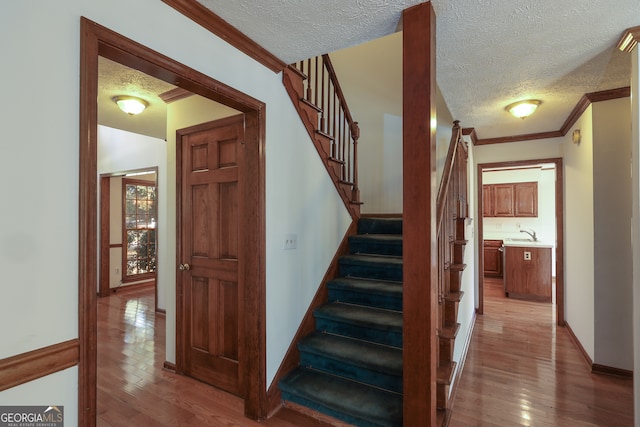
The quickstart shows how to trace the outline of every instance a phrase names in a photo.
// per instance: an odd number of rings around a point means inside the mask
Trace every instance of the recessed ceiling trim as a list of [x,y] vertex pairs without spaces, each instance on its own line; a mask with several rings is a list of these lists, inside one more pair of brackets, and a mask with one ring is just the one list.
[[207,8],[194,0],[161,0],[165,3],[225,41],[273,71],[277,74],[288,65],[268,51]]
[[617,48],[622,51],[631,52],[635,47],[640,39],[640,26],[627,29],[618,43]]
[[164,103],[168,104],[188,97],[194,94],[182,88],[176,88],[159,94],[158,96]]

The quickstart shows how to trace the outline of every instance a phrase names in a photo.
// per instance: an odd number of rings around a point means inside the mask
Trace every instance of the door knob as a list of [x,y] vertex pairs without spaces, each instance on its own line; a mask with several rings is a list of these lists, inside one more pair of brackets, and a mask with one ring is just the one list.
[[179,269],[182,271],[186,271],[190,270],[190,265],[188,263],[184,263],[179,265]]

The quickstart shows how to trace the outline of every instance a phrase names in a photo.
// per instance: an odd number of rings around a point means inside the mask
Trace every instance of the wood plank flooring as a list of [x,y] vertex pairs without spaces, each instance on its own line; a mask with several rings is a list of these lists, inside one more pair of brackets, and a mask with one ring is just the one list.
[[[554,310],[551,304],[505,299],[498,282],[485,281],[485,315],[477,317],[472,342],[456,394],[449,426],[633,426],[632,380],[592,374],[565,329],[555,327]],[[244,417],[242,400],[198,381],[162,369],[165,358],[165,318],[154,312],[154,296],[152,288],[132,290],[121,290],[109,297],[98,299],[98,427],[133,426],[276,426],[281,427],[330,426],[328,422],[320,421],[285,408],[269,420],[258,423]]]
[[477,317],[467,358],[453,404],[452,416],[449,425],[453,427],[474,426],[633,426],[633,389],[632,380],[591,373],[587,364],[566,330],[555,326],[555,306],[549,303],[532,302],[505,298],[501,281],[485,279],[484,315]]
[[165,317],[154,312],[154,297],[153,288],[140,288],[133,290],[122,289],[108,297],[98,299],[98,336],[97,427],[104,427],[221,426],[267,426],[288,427],[311,426],[324,427],[330,425],[285,408],[279,411],[277,415],[266,421],[258,423],[244,417],[242,399],[188,377],[178,375],[163,369],[165,358]]

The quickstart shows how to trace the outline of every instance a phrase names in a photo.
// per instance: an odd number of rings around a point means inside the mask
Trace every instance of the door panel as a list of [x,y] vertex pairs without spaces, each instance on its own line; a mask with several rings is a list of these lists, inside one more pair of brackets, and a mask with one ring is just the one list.
[[236,116],[199,126],[180,132],[181,192],[181,219],[180,223],[181,249],[179,261],[190,265],[178,275],[179,287],[182,291],[182,316],[178,319],[185,324],[178,326],[182,331],[183,366],[178,368],[186,374],[238,395],[242,395],[243,390],[239,374],[239,361],[241,330],[240,290],[242,285],[239,280],[238,265],[240,223],[239,200],[239,170],[242,166],[239,154],[240,144],[243,140],[244,116]]

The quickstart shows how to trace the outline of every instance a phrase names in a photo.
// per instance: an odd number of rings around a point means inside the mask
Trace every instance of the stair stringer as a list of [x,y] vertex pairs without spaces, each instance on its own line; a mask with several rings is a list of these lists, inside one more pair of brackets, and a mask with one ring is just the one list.
[[319,109],[310,103],[304,100],[304,96],[303,82],[307,77],[294,67],[289,66],[283,70],[283,83],[289,96],[322,160],[325,167],[332,180],[337,191],[354,220],[360,217],[360,203],[352,200],[353,189],[353,185],[342,181],[342,177],[339,173],[340,168],[335,165],[336,161],[331,155],[331,137],[320,132],[318,124],[319,113]]

